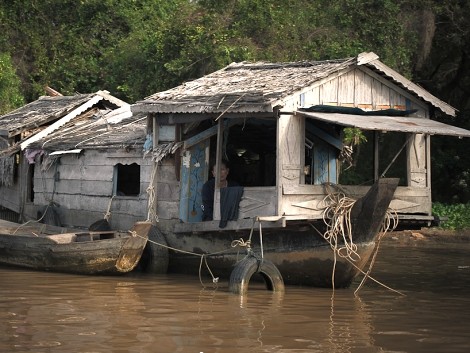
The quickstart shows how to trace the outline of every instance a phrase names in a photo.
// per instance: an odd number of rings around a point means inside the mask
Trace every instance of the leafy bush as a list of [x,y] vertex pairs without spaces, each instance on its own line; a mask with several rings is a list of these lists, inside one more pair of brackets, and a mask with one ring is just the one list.
[[19,78],[16,74],[11,58],[9,54],[0,52],[0,116],[4,113],[8,112],[24,104],[23,98],[21,94],[21,83]]
[[452,204],[434,203],[432,209],[434,215],[441,217],[445,217],[448,219],[442,223],[441,228],[455,230],[470,229],[470,203],[462,204]]

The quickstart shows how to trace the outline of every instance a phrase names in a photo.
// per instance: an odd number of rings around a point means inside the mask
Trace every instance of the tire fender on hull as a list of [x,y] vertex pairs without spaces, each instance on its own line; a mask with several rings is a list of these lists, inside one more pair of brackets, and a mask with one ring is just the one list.
[[166,274],[168,270],[169,258],[169,254],[166,240],[163,234],[156,226],[152,226],[152,227],[149,233],[149,237],[140,264],[143,271],[144,272],[155,274]]
[[266,284],[268,290],[279,292],[284,292],[284,282],[281,274],[275,265],[271,261],[264,259],[258,259],[253,256],[247,256],[236,264],[234,269],[231,273],[229,284],[229,292],[242,295],[247,293],[250,280],[254,273],[258,273],[262,276]]

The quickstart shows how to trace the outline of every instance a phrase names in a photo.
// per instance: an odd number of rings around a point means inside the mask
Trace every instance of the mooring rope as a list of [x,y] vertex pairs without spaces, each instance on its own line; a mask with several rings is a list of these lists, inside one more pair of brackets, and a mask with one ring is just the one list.
[[[206,267],[212,278],[212,283],[217,284],[220,277],[215,277],[207,262],[207,257],[221,254],[233,250],[230,248],[228,248],[217,252],[202,254],[184,250],[178,249],[152,240],[144,237],[136,233],[136,236],[147,239],[147,241],[159,246],[178,252],[190,255],[199,256],[200,258],[199,275],[199,279],[202,286],[206,287],[202,280],[202,276],[201,271],[203,262],[205,263]],[[247,242],[244,242],[242,238],[239,240],[233,240],[231,247],[241,246],[246,246]]]
[[[322,235],[330,244],[333,250],[338,256],[356,261],[360,259],[360,256],[357,251],[357,245],[353,242],[352,235],[352,227],[350,214],[356,200],[348,197],[343,193],[337,192],[335,193],[329,193],[322,201],[326,206],[322,215],[323,220],[327,227],[326,232]],[[341,242],[338,240],[341,239],[344,245],[340,246]]]

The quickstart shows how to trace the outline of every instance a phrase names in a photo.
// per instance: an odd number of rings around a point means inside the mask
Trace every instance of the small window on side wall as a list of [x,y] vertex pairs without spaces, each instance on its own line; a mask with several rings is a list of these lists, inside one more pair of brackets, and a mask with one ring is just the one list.
[[134,163],[129,165],[125,165],[120,163],[114,166],[114,187],[113,194],[117,196],[138,196],[140,193],[140,165]]

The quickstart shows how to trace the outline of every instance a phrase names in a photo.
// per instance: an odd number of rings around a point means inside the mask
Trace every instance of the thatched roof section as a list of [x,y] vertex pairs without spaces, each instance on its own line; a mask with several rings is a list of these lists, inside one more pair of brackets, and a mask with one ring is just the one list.
[[89,106],[101,101],[111,109],[112,109],[128,104],[112,96],[106,91],[97,91],[99,92],[88,94],[79,94],[71,96],[44,96],[11,112],[4,115],[0,116],[0,130],[8,131],[8,137],[12,137],[26,131],[33,130],[49,124],[71,113],[77,115],[89,109]]
[[0,117],[0,129],[7,130],[10,137],[14,136],[22,132],[36,128],[55,120],[59,119],[86,102],[92,97],[92,94],[81,94],[72,96],[40,97],[39,99],[28,104]]
[[54,132],[28,145],[28,148],[36,149],[43,149],[49,152],[60,151],[64,151],[76,149],[114,149],[134,147],[142,148],[146,137],[147,121],[146,116],[132,116],[129,105],[109,112],[105,114],[100,110],[95,108],[73,119]]
[[154,94],[133,106],[132,111],[144,111],[166,113],[221,113],[225,111],[236,112],[271,112],[280,100],[305,87],[335,72],[346,68],[355,62],[355,58],[348,59],[310,62],[272,63],[261,62],[255,63],[242,62],[234,63],[220,70],[196,80],[188,82],[169,90]]
[[455,116],[455,109],[385,65],[378,60],[378,56],[373,53],[361,53],[357,57],[334,60],[302,62],[272,63],[262,62],[252,63],[246,62],[234,63],[222,69],[203,77],[168,90],[154,94],[132,106],[132,112],[213,114],[234,113],[272,112],[275,107],[282,104],[283,99],[336,73],[363,65],[380,75],[386,80],[390,81],[451,116]]
[[[79,94],[72,96],[65,96],[43,97],[16,110],[0,117],[0,130],[5,141],[9,139],[10,146],[4,146],[0,148],[0,156],[7,156],[17,152],[21,149],[36,147],[51,139],[55,140],[55,143],[64,146],[69,146],[79,143],[84,135],[95,134],[102,131],[95,128],[94,124],[103,117],[117,110],[120,106],[126,111],[126,118],[131,116],[129,104],[112,96],[106,91],[100,91],[90,94]],[[23,132],[20,140],[13,144],[13,137]],[[75,130],[78,136],[73,136]],[[112,119],[116,119],[115,114]],[[117,136],[114,140],[118,140]]]

